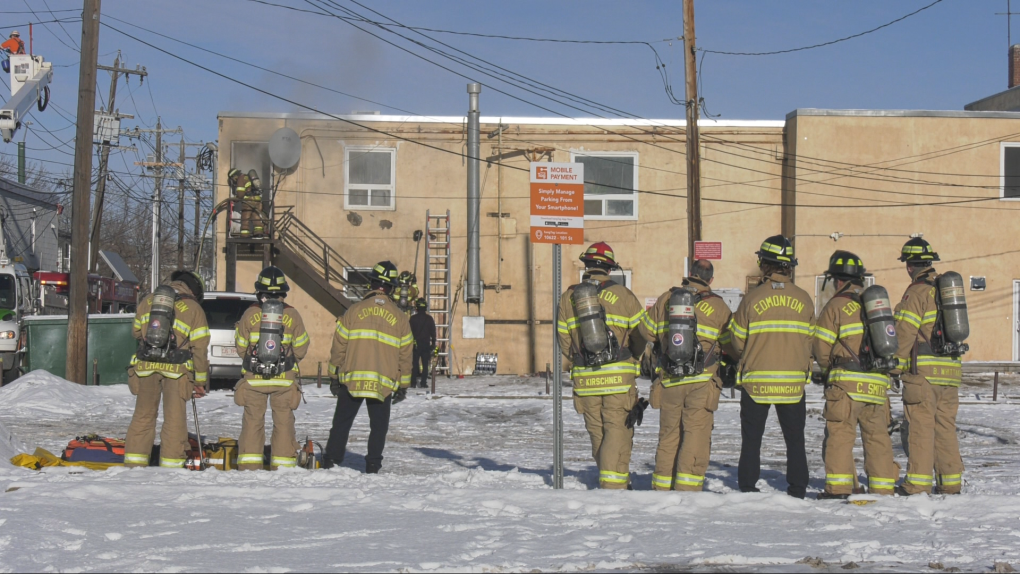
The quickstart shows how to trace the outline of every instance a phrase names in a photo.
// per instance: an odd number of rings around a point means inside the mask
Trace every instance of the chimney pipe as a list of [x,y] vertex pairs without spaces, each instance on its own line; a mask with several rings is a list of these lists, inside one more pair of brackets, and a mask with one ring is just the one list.
[[465,293],[465,302],[481,304],[482,300],[483,287],[480,275],[480,184],[479,180],[480,168],[480,127],[479,94],[482,87],[477,83],[471,83],[466,86],[469,97],[467,148],[468,157],[467,166],[467,281]]
[[1020,44],[1016,45],[1012,45],[1009,49],[1009,67],[1008,65],[1009,80],[1008,87],[1011,88],[1020,85]]

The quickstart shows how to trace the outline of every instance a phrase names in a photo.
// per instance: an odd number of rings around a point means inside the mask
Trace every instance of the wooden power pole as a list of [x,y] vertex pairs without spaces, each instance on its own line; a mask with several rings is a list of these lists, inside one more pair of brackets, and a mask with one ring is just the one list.
[[73,197],[69,315],[67,334],[66,365],[65,378],[82,385],[87,383],[87,311],[90,203],[92,172],[92,152],[98,58],[99,24],[101,0],[84,0],[77,112],[77,125],[73,174]]
[[694,263],[694,243],[702,239],[700,177],[700,140],[698,124],[699,112],[699,101],[697,79],[694,7],[694,0],[683,0],[683,9],[686,103],[686,144],[687,166],[688,266]]

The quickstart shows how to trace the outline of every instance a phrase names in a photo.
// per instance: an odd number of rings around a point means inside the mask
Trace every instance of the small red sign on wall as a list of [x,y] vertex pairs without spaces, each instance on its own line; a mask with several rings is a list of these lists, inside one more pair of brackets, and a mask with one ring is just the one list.
[[722,260],[722,242],[718,242],[696,241],[694,244],[694,260]]

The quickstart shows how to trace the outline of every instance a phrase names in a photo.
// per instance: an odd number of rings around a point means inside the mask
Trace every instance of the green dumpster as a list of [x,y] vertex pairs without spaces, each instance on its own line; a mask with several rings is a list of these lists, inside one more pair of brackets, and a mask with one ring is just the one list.
[[[88,315],[88,383],[92,384],[93,361],[98,359],[99,380],[102,385],[127,384],[127,369],[138,344],[132,335],[134,314],[115,315]],[[65,315],[49,316],[30,316],[24,318],[24,328],[26,332],[26,350],[23,359],[23,372],[41,369],[64,378],[66,371],[67,323],[69,318]]]

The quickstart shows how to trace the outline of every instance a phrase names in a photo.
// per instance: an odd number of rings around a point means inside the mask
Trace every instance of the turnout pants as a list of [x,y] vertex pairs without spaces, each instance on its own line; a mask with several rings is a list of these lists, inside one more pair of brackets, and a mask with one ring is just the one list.
[[240,228],[240,233],[241,237],[260,236],[263,234],[263,220],[261,216],[261,211],[256,207],[262,203],[249,198],[246,202],[244,197],[235,195],[236,209],[241,213]]
[[265,419],[268,403],[272,410],[273,428],[271,436],[271,469],[286,467],[296,467],[296,456],[299,446],[296,440],[295,421],[294,412],[301,403],[301,393],[296,381],[289,386],[252,386],[246,379],[242,379],[235,388],[234,400],[237,405],[244,407],[239,445],[238,466],[241,470],[264,470]]
[[825,392],[826,401],[823,416],[826,422],[825,435],[823,442],[823,458],[825,463],[826,479],[825,492],[832,494],[853,494],[857,470],[853,455],[853,450],[859,424],[863,443],[865,471],[868,477],[868,491],[873,494],[892,495],[901,469],[894,461],[891,441],[888,431],[890,419],[890,408],[888,403],[878,404],[854,401],[840,387],[829,387]]
[[139,378],[132,369],[129,374],[129,389],[137,397],[133,417],[127,432],[125,451],[125,466],[132,467],[148,466],[154,442],[156,426],[161,400],[163,404],[163,423],[160,433],[160,466],[168,468],[183,468],[186,461],[186,451],[188,447],[187,402],[191,399],[193,390],[193,378],[189,372],[176,380],[157,373]]
[[922,376],[904,374],[902,378],[905,415],[908,425],[908,459],[907,474],[903,486],[907,493],[914,494],[931,491],[933,483],[937,486],[937,492],[952,494],[961,493],[963,466],[956,431],[956,420],[959,403],[958,387],[933,385]]
[[712,380],[703,383],[683,384],[667,388],[660,386],[652,391],[658,394],[657,401],[660,411],[660,421],[659,438],[652,483],[654,490],[702,491],[709,460],[714,417],[714,411],[718,408],[719,390]]
[[366,466],[380,466],[383,459],[382,453],[384,449],[389,425],[392,396],[388,396],[384,401],[352,397],[345,385],[341,385],[329,438],[326,448],[326,457],[339,466],[345,457],[349,434],[362,402],[366,402],[370,424],[370,432],[366,457]]
[[[809,474],[806,457],[804,432],[806,419],[806,408],[804,396],[798,403],[775,405],[778,418],[787,448],[787,470],[788,494],[800,498],[805,497]],[[747,392],[742,392],[740,413],[742,442],[738,470],[738,485],[742,492],[753,492],[760,477],[760,450],[770,405],[756,403]]]
[[575,409],[583,416],[592,444],[592,453],[599,470],[599,488],[610,489],[626,489],[630,484],[629,465],[632,451],[634,430],[626,428],[625,422],[630,410],[634,407],[637,400],[637,390],[633,388],[627,393],[597,396],[574,396]]
[[430,365],[432,354],[432,348],[426,345],[420,345],[416,343],[413,350],[412,377],[412,386],[416,384],[424,389],[427,385],[430,372]]

